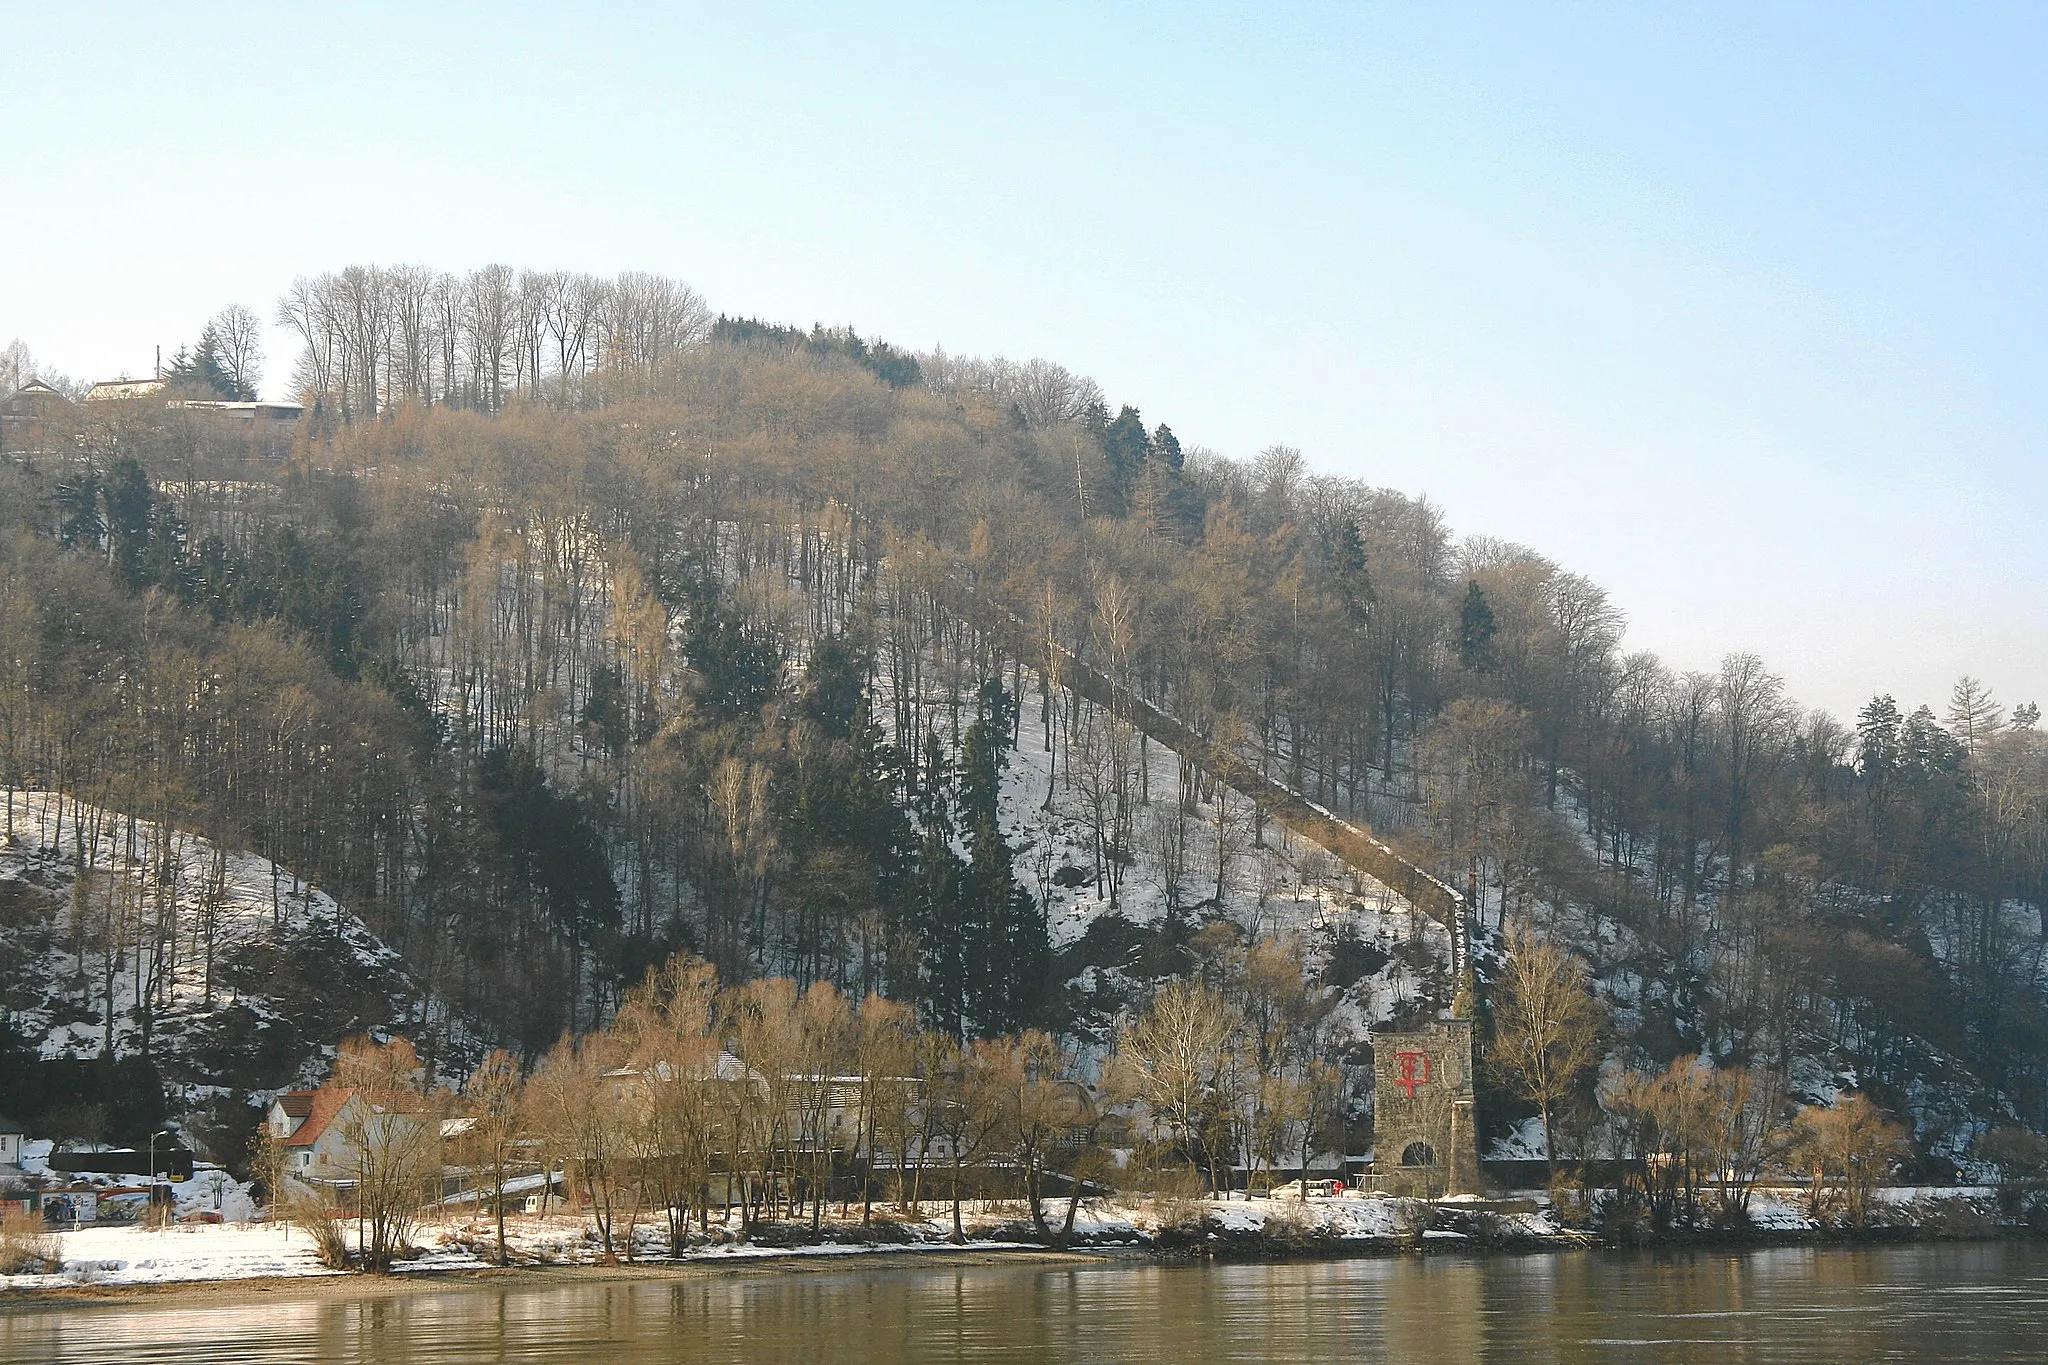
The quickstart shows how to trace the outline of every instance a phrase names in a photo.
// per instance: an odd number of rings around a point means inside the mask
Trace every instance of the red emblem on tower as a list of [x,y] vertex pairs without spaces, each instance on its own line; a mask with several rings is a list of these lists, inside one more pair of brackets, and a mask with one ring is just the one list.
[[1400,1051],[1395,1054],[1397,1065],[1396,1083],[1402,1087],[1409,1098],[1413,1098],[1419,1085],[1427,1084],[1431,1078],[1431,1059],[1427,1053],[1418,1051]]

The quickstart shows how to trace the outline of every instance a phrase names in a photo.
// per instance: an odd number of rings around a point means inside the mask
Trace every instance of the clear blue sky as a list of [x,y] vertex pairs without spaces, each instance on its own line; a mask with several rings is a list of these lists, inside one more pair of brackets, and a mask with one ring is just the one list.
[[[290,276],[361,262],[658,270],[690,280],[719,308],[801,323],[839,320],[902,345],[1063,360],[1190,441],[1244,456],[1275,440],[1303,447],[1313,466],[1432,496],[1459,528],[1524,541],[1606,585],[1631,619],[1629,643],[1697,668],[1736,648],[1761,652],[1802,700],[1848,714],[1875,690],[1940,705],[1957,674],[1979,674],[2008,702],[2048,698],[2048,81],[2048,6],[1652,5],[896,7],[20,5],[4,0],[0,59],[0,326],[77,378],[141,371],[231,300],[267,312]],[[270,388],[290,363],[274,335]]]

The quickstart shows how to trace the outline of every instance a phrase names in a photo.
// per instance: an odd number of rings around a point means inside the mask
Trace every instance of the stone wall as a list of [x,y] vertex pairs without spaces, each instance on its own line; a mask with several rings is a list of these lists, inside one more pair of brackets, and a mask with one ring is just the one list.
[[1374,1170],[1380,1189],[1397,1196],[1426,1198],[1479,1192],[1476,1125],[1473,1107],[1474,1027],[1471,1020],[1456,1019],[1424,1024],[1409,1033],[1372,1032],[1375,1076]]

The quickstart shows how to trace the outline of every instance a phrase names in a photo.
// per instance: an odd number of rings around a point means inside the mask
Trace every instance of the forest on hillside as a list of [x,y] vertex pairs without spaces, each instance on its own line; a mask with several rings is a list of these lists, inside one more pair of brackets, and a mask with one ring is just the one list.
[[[422,983],[421,1021],[455,1012],[526,1058],[609,1020],[647,970],[686,950],[733,983],[773,975],[911,1003],[925,1022],[964,1037],[1099,1026],[1068,1011],[1046,922],[995,814],[1008,755],[1029,730],[1090,813],[1093,877],[1113,903],[1141,842],[1163,867],[1229,795],[1190,761],[1171,791],[1149,780],[1137,703],[1381,837],[1467,895],[1483,943],[1521,921],[1581,957],[1613,1007],[1616,1054],[1631,1065],[1692,1055],[1864,1091],[1942,1141],[2004,1119],[2048,1124],[2043,956],[2048,916],[2048,746],[2032,704],[2006,708],[1965,678],[1942,715],[1876,696],[1851,725],[1798,706],[1760,658],[1732,653],[1716,672],[1681,673],[1623,645],[1623,618],[1599,586],[1525,547],[1454,531],[1439,507],[1366,482],[1320,475],[1285,446],[1241,462],[1198,449],[1058,364],[910,354],[853,333],[720,317],[674,281],[481,271],[465,277],[363,267],[301,281],[279,308],[305,345],[293,376],[308,405],[291,461],[264,465],[160,398],[67,407],[63,435],[0,466],[0,785],[64,791],[277,860],[365,918]],[[1146,967],[1155,981],[1195,971],[1216,906],[1184,861]],[[1080,663],[1108,680],[1108,705],[1083,707],[1070,671]],[[216,362],[185,359],[180,382],[203,386]]]

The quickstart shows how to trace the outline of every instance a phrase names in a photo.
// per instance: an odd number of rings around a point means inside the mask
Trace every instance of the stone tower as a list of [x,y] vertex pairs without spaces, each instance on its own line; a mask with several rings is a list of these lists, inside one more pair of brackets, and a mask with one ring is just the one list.
[[1474,1098],[1474,1024],[1470,1018],[1425,1022],[1411,1032],[1372,1032],[1375,1075],[1375,1171],[1380,1189],[1397,1196],[1427,1198],[1480,1192]]

